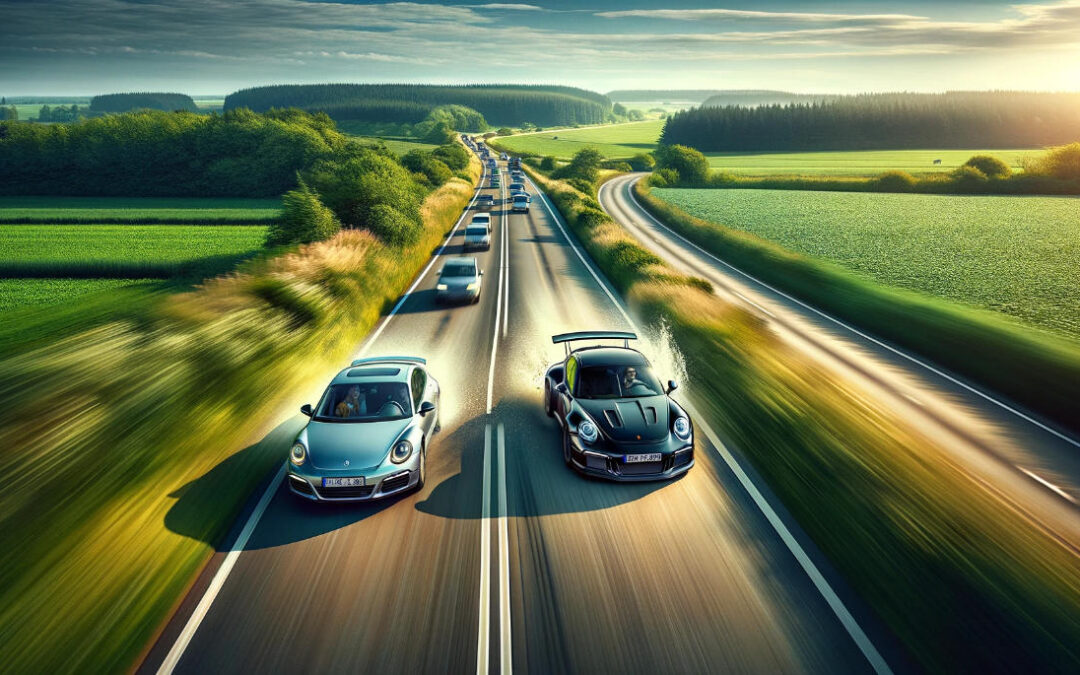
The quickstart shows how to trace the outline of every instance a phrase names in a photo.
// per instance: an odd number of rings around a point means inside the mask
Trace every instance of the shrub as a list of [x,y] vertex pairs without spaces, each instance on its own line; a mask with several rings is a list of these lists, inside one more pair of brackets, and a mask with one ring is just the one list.
[[550,171],[556,169],[556,161],[555,157],[551,156],[546,156],[540,161],[539,168],[544,171]]
[[577,190],[590,195],[595,189],[595,183],[581,178],[570,178],[565,181]]
[[444,163],[434,157],[432,153],[421,150],[412,150],[401,157],[401,164],[409,170],[422,176],[425,181],[433,187],[437,187],[447,182],[453,175],[451,169]]
[[297,188],[286,193],[282,198],[282,216],[268,228],[266,246],[273,246],[298,243],[310,243],[330,238],[341,229],[341,225],[330,209],[323,205],[318,196],[308,185],[301,180]]
[[419,222],[421,202],[428,191],[413,178],[413,174],[393,159],[370,149],[363,149],[357,156],[344,161],[323,160],[315,164],[311,170],[304,175],[305,180],[318,192],[324,204],[331,208],[345,227],[358,228],[369,227],[372,209],[378,204],[389,205],[414,222]]
[[964,189],[977,189],[982,186],[987,182],[987,176],[978,169],[974,167],[965,164],[953,171],[951,175],[957,187]]
[[389,204],[381,203],[376,205],[370,210],[366,225],[368,229],[386,243],[393,245],[402,246],[414,243],[419,237],[422,227],[421,221],[409,218]]
[[1000,159],[996,157],[988,155],[976,155],[968,159],[963,166],[967,166],[975,168],[989,178],[1007,178],[1012,172],[1010,166]]
[[651,171],[656,167],[656,162],[652,155],[647,153],[638,153],[629,160],[629,163],[634,171]]
[[1042,175],[1065,180],[1080,181],[1080,142],[1051,148],[1041,156],[1024,162],[1025,172],[1034,175]]
[[508,127],[500,127],[496,133],[501,136],[507,136],[512,134],[513,130]]
[[632,166],[627,162],[621,161],[619,162],[615,162],[608,164],[607,168],[620,172],[630,172],[634,170]]
[[914,190],[916,185],[916,179],[910,174],[903,171],[894,170],[883,173],[873,180],[874,189],[886,192],[910,192]]
[[461,171],[468,167],[469,159],[469,155],[467,150],[456,142],[440,146],[431,151],[432,156],[445,164],[451,169],[455,171]]
[[584,208],[577,214],[577,224],[582,227],[587,228],[591,228],[610,221],[609,216],[604,212],[598,209],[588,208]]
[[680,182],[687,185],[702,185],[706,182],[709,171],[708,159],[699,150],[680,145],[660,145],[654,153],[656,160],[656,167],[663,169],[672,169],[676,171]]
[[669,168],[662,168],[655,171],[650,178],[649,183],[656,187],[669,187],[678,185],[680,180],[679,174],[677,170]]

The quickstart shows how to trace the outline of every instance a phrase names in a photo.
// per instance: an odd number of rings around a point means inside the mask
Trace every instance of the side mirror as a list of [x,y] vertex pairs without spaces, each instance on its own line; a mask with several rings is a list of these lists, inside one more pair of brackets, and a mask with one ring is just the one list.
[[308,417],[313,417],[314,412],[310,404],[305,404],[301,406],[300,411],[303,414]]
[[674,380],[669,380],[668,383],[667,393],[669,394],[678,388],[678,383]]
[[434,411],[436,407],[432,402],[428,401],[424,401],[419,407],[418,412],[421,416],[425,416],[430,413]]
[[556,385],[556,391],[561,394],[566,395],[570,394],[568,388],[565,382],[561,382]]
[[479,271],[479,276],[483,276],[484,275],[484,271],[482,270]]

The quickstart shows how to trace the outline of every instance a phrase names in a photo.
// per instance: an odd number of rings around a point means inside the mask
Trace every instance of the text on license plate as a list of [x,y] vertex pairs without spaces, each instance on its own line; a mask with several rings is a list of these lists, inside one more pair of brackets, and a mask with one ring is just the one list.
[[361,487],[365,485],[365,479],[362,475],[357,477],[324,477],[322,480],[323,487]]
[[629,454],[624,456],[624,463],[656,462],[661,460],[661,453],[647,453],[645,454]]

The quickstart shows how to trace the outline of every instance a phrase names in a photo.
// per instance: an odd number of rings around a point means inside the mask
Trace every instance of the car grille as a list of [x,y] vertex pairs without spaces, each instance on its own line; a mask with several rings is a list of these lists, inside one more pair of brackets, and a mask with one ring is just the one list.
[[366,486],[346,487],[321,487],[317,488],[320,497],[327,499],[352,499],[369,497],[374,492],[374,486],[364,485]]
[[620,475],[640,475],[657,474],[663,472],[663,461],[658,461],[654,462],[619,463],[618,467]]
[[410,477],[409,473],[405,473],[389,478],[383,480],[381,487],[381,492],[390,492],[404,487],[408,484]]

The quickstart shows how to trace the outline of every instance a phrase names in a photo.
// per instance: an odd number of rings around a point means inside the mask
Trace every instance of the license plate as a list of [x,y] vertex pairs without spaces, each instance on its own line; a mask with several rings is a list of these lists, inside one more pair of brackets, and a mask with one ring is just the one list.
[[661,453],[648,453],[646,454],[642,454],[624,455],[624,463],[632,463],[653,462],[661,460]]
[[365,485],[365,479],[362,475],[357,477],[324,477],[322,480],[322,487],[361,487]]

